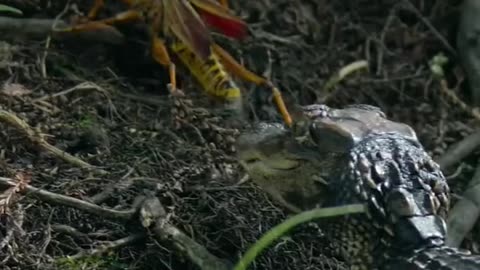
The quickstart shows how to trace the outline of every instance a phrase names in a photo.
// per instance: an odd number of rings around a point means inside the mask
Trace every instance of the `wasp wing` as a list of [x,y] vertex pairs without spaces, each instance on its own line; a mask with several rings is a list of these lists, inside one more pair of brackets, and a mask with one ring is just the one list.
[[186,45],[201,59],[206,59],[211,53],[210,47],[212,43],[212,39],[209,30],[204,23],[196,11],[187,0],[165,0],[163,1],[165,9],[164,11],[165,21],[170,31],[172,31],[175,37],[177,38]]
[[221,5],[215,0],[189,0],[197,9],[205,22],[210,26],[225,35],[233,38],[240,39],[246,36],[247,32],[247,24],[243,20],[236,16],[232,14],[231,10]]

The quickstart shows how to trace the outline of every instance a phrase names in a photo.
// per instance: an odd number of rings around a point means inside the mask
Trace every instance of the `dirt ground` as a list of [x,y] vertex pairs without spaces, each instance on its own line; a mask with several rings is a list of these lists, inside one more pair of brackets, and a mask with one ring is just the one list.
[[[174,117],[183,113],[166,91],[167,73],[149,57],[145,39],[133,33],[126,44],[118,45],[87,41],[25,38],[0,40],[0,108],[14,113],[33,128],[35,137],[42,133],[47,142],[92,165],[101,167],[107,174],[80,167],[50,154],[33,142],[13,125],[2,120],[0,135],[0,177],[31,179],[29,184],[35,187],[85,200],[92,200],[103,206],[119,210],[129,209],[138,196],[154,193],[160,200],[168,213],[168,220],[216,256],[234,263],[266,230],[285,219],[286,214],[251,182],[238,184],[244,175],[231,150],[231,142],[238,132],[213,113],[212,106],[188,72],[180,70],[181,88],[192,102],[183,121],[175,122]],[[447,82],[457,96],[468,104],[469,97],[461,83],[462,73],[455,56],[455,38],[459,1],[430,0],[410,1],[250,0],[231,2],[232,8],[250,24],[250,36],[240,43],[215,35],[216,40],[250,69],[267,76],[282,90],[288,103],[306,104],[324,102],[331,107],[361,102],[379,106],[392,118],[412,126],[425,146],[434,157],[440,157],[449,146],[470,134],[479,126],[476,119],[445,94],[430,70],[429,63],[436,54],[443,53],[449,60],[445,70]],[[0,197],[1,222],[0,233],[0,263],[2,269],[197,269],[190,261],[181,257],[165,242],[144,238],[105,252],[101,257],[87,256],[72,263],[58,258],[72,256],[140,232],[138,224],[126,224],[71,208],[43,202],[30,196],[13,196],[11,190],[6,190]],[[251,269],[347,269],[329,251],[327,242],[314,226],[305,224],[257,258]],[[22,9],[27,18],[54,18],[60,15],[66,20],[75,12],[74,0],[64,13],[66,1],[15,0],[5,3]],[[279,120],[268,90],[240,82],[245,90],[245,104],[251,111],[252,120]],[[368,60],[370,70],[351,75],[328,93],[322,90],[328,79],[345,65],[358,60]],[[460,193],[476,168],[477,153],[462,162],[462,170],[449,180],[455,192]],[[476,251],[478,236],[476,228],[463,246]],[[84,13],[90,5],[76,6]]]

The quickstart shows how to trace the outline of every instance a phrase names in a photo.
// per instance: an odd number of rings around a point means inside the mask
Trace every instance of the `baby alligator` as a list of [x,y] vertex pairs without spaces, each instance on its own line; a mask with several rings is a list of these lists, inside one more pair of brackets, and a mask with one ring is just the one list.
[[446,229],[445,219],[448,212],[450,200],[448,184],[439,167],[426,152],[419,142],[413,129],[404,124],[388,120],[380,109],[366,105],[355,105],[336,110],[323,105],[310,105],[303,108],[304,118],[290,130],[276,123],[260,123],[237,139],[238,159],[252,179],[277,201],[288,209],[296,212],[318,207],[336,206],[355,203],[367,204],[368,213],[339,217],[319,222],[338,252],[351,265],[351,269],[364,270],[463,270],[480,269],[480,255],[473,255],[468,252],[445,245]]

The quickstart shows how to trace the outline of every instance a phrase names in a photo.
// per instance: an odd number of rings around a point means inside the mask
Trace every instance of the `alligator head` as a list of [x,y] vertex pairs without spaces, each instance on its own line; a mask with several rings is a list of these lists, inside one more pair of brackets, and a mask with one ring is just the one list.
[[250,132],[239,137],[236,145],[239,161],[248,172],[251,178],[265,190],[273,199],[284,207],[293,212],[300,212],[304,209],[312,208],[320,205],[324,196],[328,189],[327,182],[323,179],[322,171],[317,168],[328,168],[333,165],[328,163],[334,160],[329,158],[324,159],[317,153],[316,149],[309,148],[295,140],[285,140],[287,134],[291,133],[280,124],[259,123]]
[[335,109],[322,105],[311,105],[303,108],[303,117],[291,130],[276,124],[259,123],[253,130],[244,133],[237,139],[238,159],[252,179],[283,205],[301,210],[322,206],[336,206],[354,203],[365,203],[368,207],[368,215],[357,215],[338,218],[324,223],[324,230],[354,269],[386,269],[381,266],[392,258],[399,258],[406,253],[405,262],[415,252],[444,246],[446,230],[445,218],[449,205],[449,189],[445,179],[438,166],[425,151],[417,139],[414,131],[407,125],[388,120],[380,109],[366,105],[349,106],[343,109]]
[[[329,192],[328,184],[324,177],[330,174],[336,163],[342,158],[342,154],[358,142],[371,131],[380,131],[395,130],[415,139],[415,133],[408,126],[386,120],[383,113],[375,107],[364,105],[351,106],[341,110],[330,108],[324,105],[313,105],[302,108],[302,114],[295,124],[292,131],[287,129],[282,125],[275,123],[259,123],[250,130],[238,138],[236,147],[239,161],[253,179],[279,203],[290,211],[297,212],[321,205],[324,194]],[[318,138],[317,134],[322,134]]]

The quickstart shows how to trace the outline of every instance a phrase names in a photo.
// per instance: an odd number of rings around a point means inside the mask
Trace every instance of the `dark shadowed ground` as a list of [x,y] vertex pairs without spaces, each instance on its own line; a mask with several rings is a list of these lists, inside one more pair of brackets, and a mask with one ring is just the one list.
[[[172,122],[173,100],[167,96],[165,70],[149,59],[144,36],[127,27],[128,44],[114,45],[69,39],[63,42],[52,40],[46,46],[46,39],[0,40],[0,106],[15,113],[42,134],[49,143],[107,171],[106,175],[74,166],[39,149],[8,123],[0,123],[0,176],[13,178],[21,172],[31,176],[31,186],[86,200],[114,185],[117,189],[100,203],[104,206],[119,209],[128,209],[137,196],[154,191],[166,208],[171,222],[215,255],[233,262],[266,231],[287,215],[251,182],[236,185],[244,175],[231,153],[229,143],[238,133],[206,110],[210,105],[186,70],[180,70],[181,87],[194,104],[183,121]],[[435,55],[442,53],[450,59],[445,71],[448,84],[459,98],[469,104],[469,97],[461,87],[455,87],[463,77],[456,61],[454,35],[456,31],[458,1],[426,0],[407,5],[408,1],[250,0],[232,2],[233,9],[250,23],[250,37],[240,43],[215,36],[220,43],[252,70],[270,77],[282,89],[289,104],[323,102],[335,107],[353,103],[367,103],[381,107],[389,117],[412,126],[425,146],[434,157],[442,155],[449,146],[473,132],[479,126],[474,117],[445,94],[430,70],[429,63]],[[5,191],[0,203],[3,215],[0,231],[0,260],[1,269],[69,269],[57,260],[129,235],[140,230],[135,224],[122,224],[77,210],[45,203],[25,196],[11,202]],[[257,259],[252,269],[346,269],[330,255],[327,242],[313,226],[304,226],[283,239]],[[99,258],[93,257],[69,264],[73,269],[196,269],[189,261],[176,255],[167,244],[148,239],[111,251]],[[255,116],[264,120],[279,120],[269,96],[270,91],[243,82],[247,107],[255,109]],[[65,7],[65,1],[16,0],[5,2],[23,10],[28,18],[55,18]],[[347,64],[359,60],[368,60],[371,69],[350,76],[327,94],[322,88],[332,75]],[[459,194],[475,170],[478,153],[463,161],[461,171],[449,179],[454,191]],[[463,245],[477,251],[478,227]],[[67,233],[60,225],[70,226],[81,234]],[[68,20],[73,13],[71,6],[62,18]],[[79,4],[78,9],[84,12],[89,6]]]

